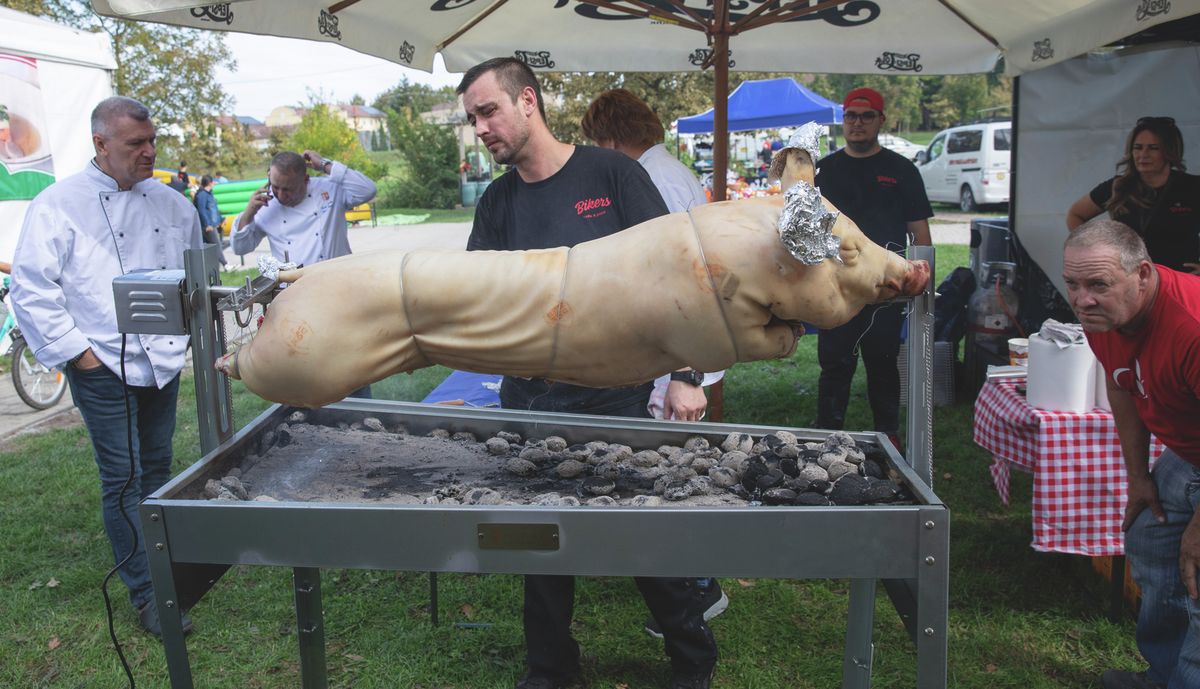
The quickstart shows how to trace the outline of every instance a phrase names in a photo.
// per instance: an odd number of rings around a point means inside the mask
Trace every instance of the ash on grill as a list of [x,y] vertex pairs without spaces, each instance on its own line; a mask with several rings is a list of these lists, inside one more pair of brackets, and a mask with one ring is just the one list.
[[912,502],[908,489],[888,476],[883,452],[873,445],[856,443],[847,433],[833,433],[822,443],[802,442],[785,430],[756,439],[744,433],[730,433],[718,447],[698,435],[683,445],[640,449],[599,441],[571,446],[561,437],[525,438],[504,431],[481,442],[471,434],[436,430],[425,436],[408,435],[404,428],[387,428],[376,418],[337,427],[308,424],[304,412],[296,412],[281,426],[260,436],[257,451],[222,476],[208,479],[202,494],[187,497],[222,500],[360,502],[365,500],[402,504],[526,504],[552,506],[586,505],[740,505],[753,504],[819,506]]

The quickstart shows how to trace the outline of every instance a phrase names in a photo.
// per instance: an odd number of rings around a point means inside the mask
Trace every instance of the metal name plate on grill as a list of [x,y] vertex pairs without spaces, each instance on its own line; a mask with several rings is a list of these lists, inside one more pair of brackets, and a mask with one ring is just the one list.
[[477,533],[479,548],[490,550],[559,550],[559,529],[558,524],[483,523],[478,525]]

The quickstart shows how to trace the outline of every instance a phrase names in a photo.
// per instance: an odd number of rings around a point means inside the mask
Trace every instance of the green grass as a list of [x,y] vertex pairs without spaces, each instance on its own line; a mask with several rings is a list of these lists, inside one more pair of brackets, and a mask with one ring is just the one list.
[[423,223],[433,223],[470,222],[474,219],[474,207],[466,208],[444,209],[385,208],[377,209],[377,216],[382,217],[393,214],[420,215],[428,214],[429,216]]
[[[1014,471],[1011,508],[1002,507],[991,485],[988,456],[971,441],[972,406],[962,402],[935,410],[935,492],[952,508],[949,687],[970,689],[1093,688],[1102,668],[1139,666],[1131,620],[1115,624],[1105,619],[1107,589],[1082,558],[1036,553],[1030,547],[1030,476]],[[124,677],[108,642],[99,585],[111,556],[99,519],[97,480],[89,441],[81,427],[19,437],[0,447],[0,611],[0,686],[27,688],[123,687]],[[510,687],[523,670],[520,578],[506,575],[441,575],[441,626],[431,627],[426,574],[334,569],[322,573],[330,687],[498,689]],[[839,686],[848,586],[847,581],[724,580],[733,605],[712,624],[722,652],[714,687],[721,689],[825,688]],[[285,689],[300,685],[289,569],[241,566],[232,568],[192,612],[197,628],[188,641],[196,687]],[[639,631],[646,612],[630,579],[579,580],[574,631],[583,648],[586,687],[660,687],[668,675],[661,645]],[[817,374],[814,337],[807,337],[790,359],[737,365],[727,375],[725,409],[727,422],[808,426],[814,417]],[[913,687],[914,650],[884,594],[877,598],[875,688]],[[141,687],[169,687],[160,643],[137,631],[121,583],[112,582],[117,630]],[[175,449],[177,471],[194,462],[199,452],[192,381],[186,377],[181,388]],[[428,369],[375,384],[378,398],[419,400],[441,380],[446,369]],[[245,426],[266,404],[235,384],[235,423]],[[862,373],[854,387],[847,427],[870,428]],[[966,247],[941,247],[938,276],[965,262]],[[802,548],[816,534],[780,534],[789,547]],[[461,629],[455,622],[490,622],[488,629]]]
[[927,146],[939,129],[932,131],[922,131],[896,132],[896,135],[923,146]]

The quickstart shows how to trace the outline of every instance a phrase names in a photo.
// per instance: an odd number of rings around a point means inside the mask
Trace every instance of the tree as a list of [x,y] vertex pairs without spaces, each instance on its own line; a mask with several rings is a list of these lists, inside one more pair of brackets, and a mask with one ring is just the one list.
[[[627,73],[605,72],[583,73],[579,72],[539,75],[546,104],[548,126],[561,141],[584,143],[579,124],[591,101],[602,92],[614,88],[625,88],[644,100],[655,112],[667,130],[678,117],[697,113],[712,106],[713,78],[710,71],[679,73],[649,72]],[[740,83],[739,78],[731,74],[731,83]]]
[[337,113],[332,106],[318,102],[310,107],[288,139],[286,148],[295,151],[314,150],[328,159],[337,160],[373,179],[382,178],[387,172],[386,166],[371,160],[364,150],[355,131]]
[[386,206],[408,208],[452,208],[459,198],[458,151],[454,127],[433,124],[424,121],[419,117],[413,117],[392,111],[388,113],[388,125],[394,147],[400,151],[406,162],[406,168],[398,175],[386,180],[381,196]]
[[237,174],[249,169],[253,170],[258,163],[258,169],[253,174],[261,174],[267,167],[265,158],[252,144],[248,128],[231,118],[227,122],[213,118],[195,127],[189,127],[181,138],[160,137],[158,146],[160,160],[187,160],[192,170],[200,174],[222,171],[231,174]]
[[113,81],[116,92],[139,100],[149,108],[158,127],[163,129],[190,124],[196,126],[219,113],[230,110],[231,102],[215,78],[216,67],[223,65],[233,68],[235,64],[220,32],[210,32],[102,17],[94,13],[88,4],[79,0],[0,0],[0,5],[49,18],[82,30],[105,33],[110,37],[117,66]]
[[454,89],[450,87],[443,87],[435,89],[427,85],[410,83],[407,77],[402,77],[401,81],[395,86],[378,95],[372,105],[379,110],[400,113],[406,112],[412,115],[429,111],[435,105],[443,103],[456,101],[457,97]]

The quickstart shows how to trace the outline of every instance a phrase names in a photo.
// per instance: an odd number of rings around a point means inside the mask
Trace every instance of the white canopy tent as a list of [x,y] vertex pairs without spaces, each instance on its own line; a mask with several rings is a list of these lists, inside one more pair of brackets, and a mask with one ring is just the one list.
[[[37,144],[17,154],[10,150],[0,154],[0,176],[12,175],[0,183],[0,260],[11,260],[30,200],[37,189],[53,181],[81,170],[94,153],[91,143],[89,114],[99,101],[112,94],[111,74],[116,65],[107,36],[76,30],[6,8],[0,8],[0,102],[12,117],[22,117],[27,128],[36,132]],[[29,181],[17,182],[18,178],[35,174],[44,176],[45,180],[31,187]]]
[[[429,0],[420,4],[393,0],[247,0],[214,4],[186,0],[91,0],[98,13],[203,29],[276,35],[331,42],[415,68],[431,71],[435,54],[440,53],[448,70],[461,71],[493,56],[514,55],[540,71],[693,71],[713,66],[715,75],[714,167],[723,169],[727,161],[725,105],[728,93],[728,70],[870,74],[950,74],[988,72],[1004,57],[1007,73],[1014,75],[1060,62],[1163,22],[1200,13],[1200,0],[1009,0],[1001,4],[991,0],[751,0],[742,3],[719,0]],[[715,196],[723,195],[724,177],[715,175]]]

